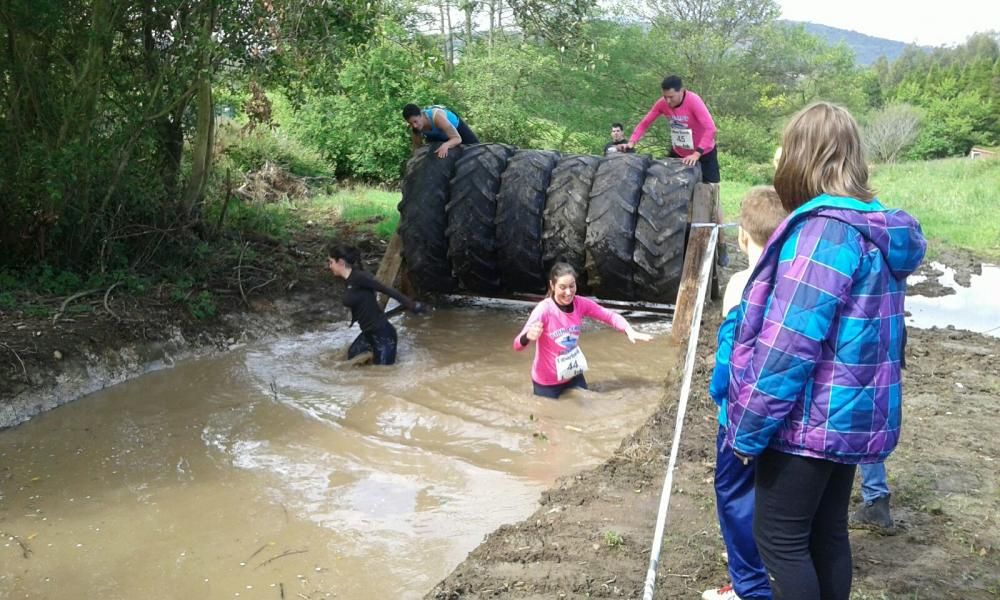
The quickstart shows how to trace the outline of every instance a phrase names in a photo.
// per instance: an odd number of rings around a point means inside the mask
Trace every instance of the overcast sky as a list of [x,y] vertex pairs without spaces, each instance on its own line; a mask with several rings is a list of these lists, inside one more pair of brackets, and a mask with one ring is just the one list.
[[903,42],[934,46],[961,44],[972,33],[990,30],[1000,30],[1000,0],[950,0],[946,2],[924,2],[909,0],[838,0],[834,1],[808,0],[777,0],[783,11],[782,17],[789,20],[812,22]]

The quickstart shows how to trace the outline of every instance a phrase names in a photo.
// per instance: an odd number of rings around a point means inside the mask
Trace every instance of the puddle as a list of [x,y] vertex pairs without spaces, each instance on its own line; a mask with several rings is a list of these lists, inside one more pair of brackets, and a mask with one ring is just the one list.
[[[905,302],[906,310],[911,314],[905,319],[908,325],[919,328],[944,327],[950,326],[979,333],[1000,337],[1000,265],[982,264],[981,274],[971,274],[969,287],[962,286],[957,283],[955,270],[940,263],[932,262],[930,266],[943,273],[937,280],[940,285],[954,291],[954,293],[938,297],[908,296]],[[927,280],[926,276],[911,276],[907,282],[912,286]]]
[[582,340],[592,367],[587,376],[596,392],[573,392],[556,402],[530,395],[530,352],[513,353],[509,345],[529,311],[521,310],[441,310],[428,317],[394,319],[400,335],[399,363],[391,367],[345,368],[339,360],[358,330],[337,327],[242,349],[220,357],[189,362],[127,382],[45,414],[0,435],[0,598],[86,598],[163,600],[181,598],[289,598],[420,599],[498,525],[521,520],[536,510],[538,495],[559,477],[601,462],[654,411],[660,397],[668,345],[663,323],[640,323],[637,328],[659,334],[654,343],[631,345],[617,332],[592,326]]

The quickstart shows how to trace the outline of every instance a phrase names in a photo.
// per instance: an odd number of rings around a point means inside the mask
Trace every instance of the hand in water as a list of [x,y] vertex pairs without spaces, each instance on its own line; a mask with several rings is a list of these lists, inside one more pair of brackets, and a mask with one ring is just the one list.
[[631,343],[635,343],[637,341],[650,341],[654,337],[650,334],[638,332],[631,327],[628,327],[625,332],[628,338]]
[[430,312],[430,307],[422,302],[415,302],[412,308],[411,307],[411,312],[417,315],[422,315],[426,314]]
[[536,341],[541,335],[543,331],[543,327],[541,322],[536,322],[529,326],[525,333],[527,338],[532,341]]

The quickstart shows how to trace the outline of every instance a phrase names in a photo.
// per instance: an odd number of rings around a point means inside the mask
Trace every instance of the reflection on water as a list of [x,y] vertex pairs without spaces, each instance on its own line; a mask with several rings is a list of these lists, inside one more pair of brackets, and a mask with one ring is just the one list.
[[[0,434],[0,598],[418,598],[454,567],[484,536],[502,523],[520,520],[534,510],[539,493],[560,476],[601,461],[656,407],[668,341],[632,346],[618,332],[595,328],[584,335],[593,392],[575,391],[556,402],[530,396],[530,352],[512,353],[509,345],[528,311],[463,309],[398,321],[400,363],[391,367],[350,368],[339,360],[357,331],[334,327],[147,375],[43,415],[18,428]],[[661,324],[647,323],[639,328],[663,333]]]
[[[940,263],[935,262],[930,265],[937,270],[943,272],[938,281],[943,286],[953,289],[955,293],[940,297],[908,296],[905,302],[906,310],[912,314],[906,320],[908,325],[922,328],[954,326],[956,328],[1000,337],[1000,265],[983,264],[981,275],[972,274],[969,287],[958,285],[955,279],[955,270]],[[915,284],[927,278],[921,276],[909,277],[910,284]]]

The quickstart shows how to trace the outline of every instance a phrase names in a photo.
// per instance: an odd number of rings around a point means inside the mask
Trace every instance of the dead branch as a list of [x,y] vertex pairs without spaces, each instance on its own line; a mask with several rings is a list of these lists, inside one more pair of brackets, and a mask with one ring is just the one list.
[[100,291],[98,288],[95,288],[74,294],[65,299],[56,313],[53,317],[52,322],[53,326],[65,311],[68,305],[75,300]]
[[271,543],[265,543],[259,548],[249,557],[243,562],[249,562],[267,547]]
[[109,307],[109,299],[110,293],[122,282],[115,282],[107,289],[104,295],[103,300],[103,305],[105,309],[116,321],[120,322],[123,320]]
[[250,306],[246,295],[243,288],[241,274],[242,270],[242,262],[245,251],[249,244],[250,243],[245,243],[241,248],[238,261],[237,270],[237,275],[238,285],[241,297],[245,305],[248,307]]
[[271,278],[263,283],[253,287],[247,293],[248,296],[253,293],[253,292],[266,286],[273,282],[277,279],[277,276],[272,276]]
[[21,549],[22,553],[24,559],[28,559],[32,551],[28,545],[22,540],[17,536],[0,530],[0,537],[6,537],[13,540],[17,542]]
[[275,556],[259,564],[255,569],[259,568],[281,558],[289,556],[309,552],[305,549],[300,550],[290,550],[286,551],[281,554]]
[[31,381],[28,375],[24,362],[16,351],[8,345],[6,343],[0,342],[0,346],[2,346],[14,354],[15,357],[20,364],[26,382],[31,383]]

